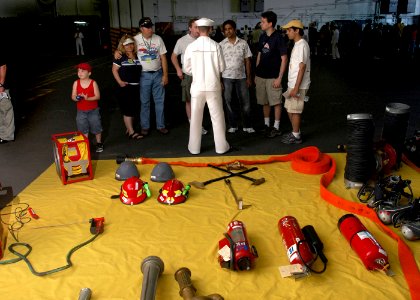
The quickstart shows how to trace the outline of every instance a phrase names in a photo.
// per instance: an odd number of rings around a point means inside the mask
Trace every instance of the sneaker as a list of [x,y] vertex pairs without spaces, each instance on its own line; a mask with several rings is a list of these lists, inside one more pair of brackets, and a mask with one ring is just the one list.
[[293,134],[293,133],[289,132],[291,133],[289,133],[285,135],[281,138],[281,142],[285,144],[298,144],[302,143],[302,140],[300,136],[300,138],[296,138]]
[[233,128],[230,128],[226,131],[229,133],[236,133],[237,130],[238,132],[238,128],[237,127],[235,128],[231,127]]
[[243,131],[249,133],[255,133],[255,131],[252,127],[250,128],[243,128]]
[[270,129],[266,135],[269,138],[273,138],[277,136],[279,136],[283,133],[278,129],[277,129],[274,127],[270,128]]
[[208,132],[203,126],[202,129],[201,133],[202,135],[206,135]]
[[96,152],[99,153],[104,151],[104,147],[103,143],[97,143],[96,146]]

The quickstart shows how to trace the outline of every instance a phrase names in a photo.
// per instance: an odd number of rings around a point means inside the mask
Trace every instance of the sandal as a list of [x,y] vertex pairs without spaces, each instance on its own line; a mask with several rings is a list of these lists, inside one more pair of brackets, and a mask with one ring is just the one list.
[[128,138],[131,140],[136,140],[144,138],[144,136],[136,132],[132,132],[134,133],[128,135]]

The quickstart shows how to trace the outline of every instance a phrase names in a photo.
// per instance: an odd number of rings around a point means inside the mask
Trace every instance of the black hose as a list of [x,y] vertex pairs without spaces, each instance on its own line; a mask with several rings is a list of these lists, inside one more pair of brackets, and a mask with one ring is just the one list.
[[345,171],[344,176],[346,180],[356,183],[365,183],[370,179],[375,168],[375,160],[373,150],[373,144],[374,126],[372,116],[368,114],[354,114],[347,116],[347,142],[346,147],[347,151]]

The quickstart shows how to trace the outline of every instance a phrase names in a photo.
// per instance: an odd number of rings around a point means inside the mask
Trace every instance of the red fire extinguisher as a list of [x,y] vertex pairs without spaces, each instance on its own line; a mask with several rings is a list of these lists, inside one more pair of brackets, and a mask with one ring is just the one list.
[[239,271],[245,270],[249,270],[255,266],[255,260],[258,256],[258,254],[255,247],[250,245],[247,238],[247,233],[243,222],[235,220],[228,224],[227,231],[225,234],[225,238],[219,241],[219,262],[221,267]]
[[299,225],[297,219],[292,216],[285,216],[279,220],[278,225],[279,230],[288,256],[289,262],[292,264],[310,265],[314,262],[314,257],[307,242],[304,242],[305,238]]
[[388,271],[390,266],[388,260],[388,256],[386,252],[366,228],[356,216],[352,214],[346,214],[339,219],[338,224],[339,229],[342,234],[350,244],[352,249],[355,251],[362,261],[365,266],[368,270],[377,270]]

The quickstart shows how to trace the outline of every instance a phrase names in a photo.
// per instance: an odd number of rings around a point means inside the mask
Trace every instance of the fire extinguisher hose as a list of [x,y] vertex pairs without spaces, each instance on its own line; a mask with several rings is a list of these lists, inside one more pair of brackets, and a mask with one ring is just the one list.
[[[336,163],[332,157],[319,151],[317,147],[312,146],[306,147],[284,156],[272,156],[266,159],[260,160],[235,160],[216,164],[211,162],[212,165],[222,166],[239,161],[239,162],[245,165],[263,164],[277,162],[291,162],[292,169],[298,172],[308,174],[323,174],[320,181],[320,196],[329,203],[339,208],[360,216],[368,218],[374,222],[379,226],[392,238],[398,242],[398,254],[400,263],[413,300],[420,300],[420,272],[412,252],[405,242],[393,231],[381,222],[374,211],[365,205],[344,199],[327,190],[335,175],[336,169]],[[210,163],[192,163],[181,161],[175,161],[168,164],[189,167],[206,167]],[[144,164],[156,164],[158,161],[146,158],[142,158],[141,162]]]
[[[18,257],[13,259],[2,261],[0,261],[0,265],[12,264],[18,262],[22,260],[28,265],[28,267],[32,273],[37,276],[43,276],[48,275],[62,271],[70,268],[73,264],[71,260],[71,256],[78,250],[88,244],[94,241],[102,232],[98,232],[92,237],[88,240],[72,248],[68,253],[66,257],[67,264],[63,266],[50,270],[42,272],[37,272],[34,268],[31,262],[29,261],[28,256],[32,250],[32,248],[29,244],[20,242],[15,243],[11,244],[8,248],[10,252]],[[14,248],[19,246],[27,248],[27,252],[23,254],[15,250]]]
[[[307,268],[312,272],[316,274],[321,274],[326,271],[327,265],[327,261],[323,259],[321,259],[323,263],[323,268],[319,271],[314,269],[309,265],[308,265],[302,257],[300,251],[300,245],[305,242],[307,241],[303,240],[300,240],[297,244],[297,253],[300,259],[306,268]],[[315,256],[314,261],[316,261],[320,254],[316,253],[316,258]]]

